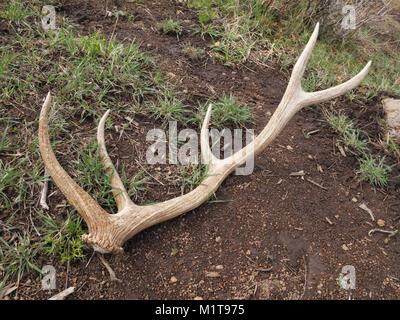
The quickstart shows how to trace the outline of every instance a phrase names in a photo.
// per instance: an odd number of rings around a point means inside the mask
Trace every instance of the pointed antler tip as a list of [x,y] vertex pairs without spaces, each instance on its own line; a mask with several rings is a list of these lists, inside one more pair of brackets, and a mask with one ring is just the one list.
[[317,35],[319,34],[319,30],[320,24],[318,21],[316,25],[313,33]]

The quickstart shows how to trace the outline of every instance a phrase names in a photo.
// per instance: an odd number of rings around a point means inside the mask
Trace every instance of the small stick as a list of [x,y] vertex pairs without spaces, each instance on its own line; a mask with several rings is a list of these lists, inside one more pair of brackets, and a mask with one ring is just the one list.
[[304,285],[302,294],[299,298],[299,300],[303,299],[304,296],[306,292],[308,279],[307,274],[308,273],[307,268],[307,262],[306,255],[303,251],[303,257],[305,269],[304,280]]
[[[47,177],[43,182],[43,187],[41,193],[40,204],[43,209],[48,210],[49,210],[49,208],[46,201],[47,194],[48,188],[48,183],[49,179]],[[44,176],[48,176],[49,174],[47,169],[45,166]]]
[[308,178],[306,180],[311,183],[323,189],[324,190],[329,190],[325,187],[324,187],[316,182]]
[[75,287],[70,287],[57,294],[48,299],[49,300],[63,300],[69,295],[73,293],[75,289]]
[[371,229],[368,233],[369,236],[373,235],[371,234],[377,232],[385,233],[389,234],[389,237],[391,237],[395,236],[398,232],[398,230],[392,231],[380,229]]
[[331,225],[333,225],[333,222],[327,217],[325,217],[325,220]]
[[375,221],[375,218],[373,213],[371,209],[368,208],[365,204],[366,203],[361,203],[363,204],[359,205],[359,209],[360,208],[368,213],[369,213],[370,217],[371,217],[372,221]]
[[160,183],[160,184],[164,186],[164,184],[152,175],[144,168],[140,162],[136,160],[137,164],[150,176],[155,180]]
[[0,291],[0,300],[1,300],[6,297],[6,296],[10,294],[17,289],[19,288],[16,286],[12,286],[15,284],[10,284],[6,286]]
[[268,272],[272,271],[273,267],[268,267],[270,268],[255,268],[256,271],[264,272]]
[[93,252],[90,258],[89,259],[89,260],[85,266],[85,268],[87,268],[91,261],[96,252],[97,251],[93,251]]
[[115,273],[107,262],[104,258],[102,254],[99,254],[98,256],[100,260],[106,268],[110,275],[111,281],[123,282],[121,280],[116,277]]

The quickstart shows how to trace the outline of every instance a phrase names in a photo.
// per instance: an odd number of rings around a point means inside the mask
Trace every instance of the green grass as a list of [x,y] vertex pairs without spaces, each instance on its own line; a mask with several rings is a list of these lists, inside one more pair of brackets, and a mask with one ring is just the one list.
[[203,164],[192,164],[180,167],[178,174],[178,179],[181,185],[181,193],[182,195],[192,190],[196,187],[201,184],[201,183],[208,175],[208,166]]
[[165,88],[159,91],[158,99],[155,101],[150,103],[148,109],[151,115],[156,119],[162,119],[165,123],[172,120],[179,121],[183,123],[187,123],[190,122],[190,116],[191,112],[189,106],[185,105],[179,97],[177,93],[169,88]]
[[358,172],[360,175],[360,181],[367,181],[374,186],[381,188],[386,188],[389,178],[389,173],[391,172],[392,168],[384,163],[385,159],[384,157],[377,161],[372,157],[366,154],[365,158],[358,159],[360,168]]
[[332,112],[325,111],[325,117],[327,122],[339,135],[344,143],[348,148],[348,150],[356,156],[359,164],[359,168],[358,172],[360,181],[368,181],[372,186],[380,188],[386,188],[392,168],[385,163],[385,157],[383,157],[378,161],[372,157],[370,149],[369,149],[367,140],[362,138],[362,134],[355,126],[352,120],[342,113],[336,115]]
[[345,145],[355,150],[359,154],[365,154],[369,151],[366,140],[361,138],[361,134],[359,130],[355,126],[352,120],[345,115],[341,113],[334,115],[333,113],[329,113],[326,115],[327,121],[331,127],[337,131],[341,136]]
[[25,5],[23,2],[15,0],[11,0],[5,5],[4,9],[0,11],[0,18],[4,19],[10,23],[12,23],[18,25],[24,24],[26,21],[26,19],[32,15],[32,11],[30,7]]
[[202,59],[205,55],[205,50],[189,44],[188,44],[183,48],[182,52],[192,60],[194,60],[194,61]]
[[40,269],[37,265],[36,261],[40,248],[32,239],[30,233],[25,231],[17,232],[14,231],[14,239],[6,241],[3,237],[0,236],[0,259],[2,267],[4,270],[2,273],[3,279],[0,283],[0,288],[2,288],[10,277],[15,276],[17,277],[17,284],[23,276],[32,269],[40,273]]
[[157,23],[157,26],[158,30],[164,34],[176,35],[178,37],[182,34],[183,30],[182,22],[179,20],[174,20],[170,18],[169,19],[163,20]]
[[147,192],[147,186],[148,182],[150,179],[146,176],[144,171],[139,171],[130,178],[127,178],[125,173],[124,166],[122,169],[122,174],[121,178],[123,182],[127,189],[128,194],[131,199],[135,200]]
[[76,182],[87,192],[104,208],[111,213],[116,213],[116,206],[112,192],[112,185],[110,184],[110,180],[112,173],[107,174],[103,167],[102,161],[100,160],[98,144],[92,140],[89,144],[81,146],[77,151],[78,155],[77,159],[72,161],[73,168],[76,173]]
[[199,105],[199,111],[197,115],[198,122],[201,123],[204,118],[205,114],[210,103],[214,104],[210,122],[210,127],[221,128],[225,127],[229,125],[236,127],[244,127],[248,124],[253,123],[253,114],[251,108],[245,104],[244,104],[237,98],[231,94],[218,97],[216,101],[209,99],[206,103]]
[[223,36],[223,29],[219,26],[217,26],[213,24],[205,24],[201,22],[192,27],[193,30],[193,34],[199,34],[203,40],[205,40],[207,36],[214,40],[219,38]]
[[42,250],[47,254],[51,256],[59,256],[61,263],[68,261],[79,260],[85,256],[84,249],[86,247],[81,238],[84,233],[82,226],[82,220],[79,216],[77,217],[69,212],[65,221],[59,221],[43,214],[39,214],[42,221],[42,227],[38,230],[41,230],[45,236],[42,236]]

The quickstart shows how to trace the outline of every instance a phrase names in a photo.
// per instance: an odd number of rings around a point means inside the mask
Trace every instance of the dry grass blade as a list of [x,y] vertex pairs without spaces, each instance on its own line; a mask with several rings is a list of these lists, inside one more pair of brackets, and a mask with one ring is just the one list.
[[64,299],[75,291],[75,287],[70,287],[66,289],[55,295],[48,299],[49,300],[64,300]]
[[2,300],[18,288],[17,286],[14,286],[14,284],[10,284],[6,286],[0,291],[0,300]]

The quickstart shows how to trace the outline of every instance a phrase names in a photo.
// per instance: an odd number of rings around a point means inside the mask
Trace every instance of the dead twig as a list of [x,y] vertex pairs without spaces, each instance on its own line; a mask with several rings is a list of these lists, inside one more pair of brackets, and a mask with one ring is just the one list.
[[359,205],[359,208],[367,212],[370,216],[373,222],[374,220],[375,222],[375,218],[373,213],[371,209],[368,208],[365,204],[366,203],[361,203],[363,204]]
[[[46,201],[48,189],[48,183],[49,179],[48,178],[44,178],[46,179],[42,182],[43,186],[41,193],[40,202],[41,207],[46,210],[49,210],[49,208]],[[47,169],[45,166],[44,176],[48,176],[49,174]]]
[[303,257],[305,269],[304,280],[304,285],[302,294],[299,298],[299,300],[302,300],[306,292],[308,279],[307,274],[308,270],[307,272],[307,260],[306,255],[303,251]]
[[49,300],[64,300],[67,296],[71,294],[75,291],[75,287],[70,287],[57,294],[48,299]]
[[137,164],[151,177],[159,183],[164,186],[164,184],[159,180],[149,173],[143,166],[140,162],[136,160]]
[[325,187],[324,187],[316,182],[308,178],[306,178],[307,181],[315,185],[324,190],[329,190]]
[[100,260],[106,268],[110,275],[111,281],[123,282],[121,280],[116,277],[115,273],[108,263],[104,258],[102,254],[98,254],[98,256]]
[[7,296],[17,289],[18,287],[13,284],[10,284],[6,286],[0,291],[0,300],[2,300]]
[[264,272],[268,272],[272,271],[273,267],[272,266],[268,268],[255,268],[256,271]]
[[374,233],[379,232],[389,234],[389,237],[391,237],[395,236],[398,232],[398,230],[393,231],[380,229],[371,229],[368,233],[369,237],[370,236]]

